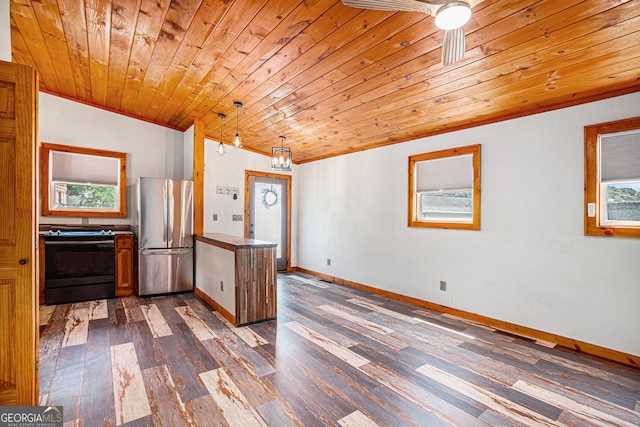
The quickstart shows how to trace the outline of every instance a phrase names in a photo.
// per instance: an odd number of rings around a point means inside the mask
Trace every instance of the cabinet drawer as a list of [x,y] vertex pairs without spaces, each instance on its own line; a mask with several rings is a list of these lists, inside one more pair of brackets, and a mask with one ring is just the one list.
[[129,237],[125,237],[123,238],[116,238],[116,247],[119,249],[128,248],[132,248],[132,243],[133,239]]

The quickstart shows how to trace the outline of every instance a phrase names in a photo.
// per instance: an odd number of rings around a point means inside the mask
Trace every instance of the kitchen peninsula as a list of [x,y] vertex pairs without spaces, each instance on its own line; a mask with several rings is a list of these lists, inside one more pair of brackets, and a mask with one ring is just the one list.
[[276,294],[277,292],[276,243],[217,233],[206,233],[202,235],[195,235],[196,248],[195,253],[195,293],[219,312],[234,325],[240,326],[276,318],[277,308]]

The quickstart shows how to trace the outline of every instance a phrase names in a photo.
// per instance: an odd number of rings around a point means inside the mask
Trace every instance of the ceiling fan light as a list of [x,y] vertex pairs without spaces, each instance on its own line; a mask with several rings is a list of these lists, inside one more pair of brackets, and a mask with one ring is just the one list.
[[459,28],[468,22],[471,16],[471,9],[469,4],[463,1],[454,1],[443,6],[436,12],[435,22],[437,27],[444,30],[449,30]]

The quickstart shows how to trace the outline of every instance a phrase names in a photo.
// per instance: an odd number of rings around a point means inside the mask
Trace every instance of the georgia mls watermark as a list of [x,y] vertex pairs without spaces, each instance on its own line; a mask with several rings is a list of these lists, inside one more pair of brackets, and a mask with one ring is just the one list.
[[63,406],[9,406],[7,407],[0,407],[0,427],[63,427]]

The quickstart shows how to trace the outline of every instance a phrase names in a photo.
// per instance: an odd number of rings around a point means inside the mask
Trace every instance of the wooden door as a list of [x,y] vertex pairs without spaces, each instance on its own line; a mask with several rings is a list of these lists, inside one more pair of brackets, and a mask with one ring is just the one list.
[[36,239],[37,231],[35,172],[36,158],[36,123],[37,79],[35,71],[31,67],[0,61],[0,405],[38,405],[38,309]]
[[278,271],[287,271],[290,267],[291,217],[290,209],[291,203],[291,176],[279,174],[250,171],[245,171],[245,237],[277,243],[276,260]]

